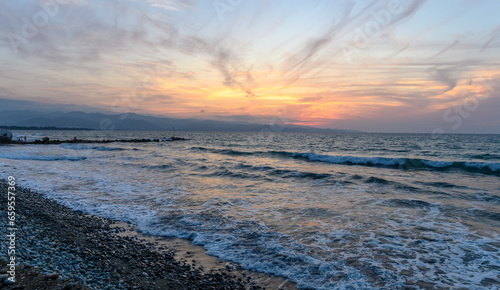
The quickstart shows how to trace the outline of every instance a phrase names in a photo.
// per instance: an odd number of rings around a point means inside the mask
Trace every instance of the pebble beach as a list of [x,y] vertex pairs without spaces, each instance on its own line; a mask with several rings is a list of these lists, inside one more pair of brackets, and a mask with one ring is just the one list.
[[[15,214],[16,230],[15,245],[16,271],[15,284],[8,280],[10,276],[6,265],[10,258],[7,254],[9,244],[6,238],[1,245],[1,258],[2,265],[0,287],[7,289],[176,289],[264,289],[251,281],[252,277],[234,271],[238,269],[222,269],[206,271],[203,267],[174,258],[175,249],[159,248],[138,238],[120,234],[125,228],[113,226],[115,221],[85,214],[79,211],[74,211],[29,189],[16,187]],[[3,205],[7,205],[7,180],[0,180],[0,186],[2,194],[0,200]],[[6,206],[1,206],[1,216],[7,217]],[[5,227],[4,237],[8,234]]]

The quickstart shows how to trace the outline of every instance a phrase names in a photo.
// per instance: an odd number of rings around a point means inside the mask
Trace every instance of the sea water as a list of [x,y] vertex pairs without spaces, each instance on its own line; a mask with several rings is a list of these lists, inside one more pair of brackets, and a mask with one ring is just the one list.
[[[150,235],[186,238],[206,249],[209,254],[237,263],[245,268],[283,276],[297,283],[299,287],[321,289],[389,289],[409,287],[498,288],[500,283],[500,135],[369,134],[365,133],[279,133],[179,132],[175,134],[190,140],[175,142],[42,145],[0,145],[0,168],[3,178],[13,174],[21,186],[30,187],[74,209],[135,224],[143,232]],[[160,138],[171,137],[165,132],[89,131],[16,131],[14,136],[28,136],[28,141],[46,136],[52,139],[99,139]]]

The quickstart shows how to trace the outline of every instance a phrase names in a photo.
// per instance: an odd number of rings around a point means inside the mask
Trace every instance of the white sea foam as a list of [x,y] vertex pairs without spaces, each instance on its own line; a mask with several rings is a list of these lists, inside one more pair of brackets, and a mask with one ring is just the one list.
[[426,160],[422,160],[422,163],[430,167],[437,168],[443,168],[452,166],[455,163],[451,161],[436,161]]
[[326,155],[311,153],[290,153],[295,158],[305,158],[311,161],[317,161],[329,163],[340,164],[367,165],[396,166],[404,166],[411,168],[422,167],[419,162],[429,168],[443,169],[444,168],[471,169],[488,169],[494,172],[500,171],[500,163],[490,162],[476,162],[456,161],[434,160],[403,158],[379,157],[362,157],[358,156],[332,155]]
[[8,153],[0,152],[0,158],[15,160],[23,160],[46,161],[79,161],[84,160],[88,157],[84,156],[62,155],[58,154],[50,155],[46,155],[26,153]]
[[481,169],[488,168],[493,171],[496,172],[500,171],[500,163],[486,162],[465,162],[465,165],[469,167],[477,168]]
[[307,158],[312,161],[319,161],[339,164],[343,164],[347,163],[352,164],[361,164],[384,165],[389,166],[400,165],[404,164],[405,160],[401,158],[372,157],[343,156],[339,156],[323,155],[311,153],[293,153],[293,157],[300,157]]

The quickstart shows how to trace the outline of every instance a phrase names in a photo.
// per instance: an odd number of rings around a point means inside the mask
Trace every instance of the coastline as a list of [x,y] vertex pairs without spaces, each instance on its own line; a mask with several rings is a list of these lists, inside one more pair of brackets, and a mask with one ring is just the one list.
[[[19,263],[16,267],[16,283],[8,285],[0,281],[0,285],[7,289],[23,286],[28,289],[33,286],[43,289],[296,289],[296,285],[284,278],[246,270],[235,264],[207,255],[202,247],[191,245],[189,241],[179,239],[147,236],[136,231],[134,226],[124,223],[86,214],[80,211],[74,211],[34,191],[16,185],[15,208],[17,233],[15,257]],[[2,216],[7,217],[7,181],[0,178],[1,204],[0,211]],[[1,246],[2,265],[7,258],[7,243],[3,242]],[[5,241],[8,234],[6,229],[3,234]],[[1,265],[0,269],[7,270]],[[7,223],[7,219],[1,223]]]

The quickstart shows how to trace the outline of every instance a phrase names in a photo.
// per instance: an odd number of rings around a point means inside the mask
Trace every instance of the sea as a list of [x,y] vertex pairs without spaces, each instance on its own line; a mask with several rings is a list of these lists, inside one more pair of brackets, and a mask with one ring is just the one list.
[[[133,224],[146,235],[184,238],[204,247],[208,254],[236,263],[248,269],[286,277],[301,288],[324,289],[370,289],[433,288],[500,289],[500,135],[333,133],[237,132],[175,132],[176,136],[189,140],[172,142],[38,145],[0,145],[0,171],[3,178],[14,176],[19,185],[33,189],[76,210]],[[41,139],[46,136],[52,139],[107,139],[170,138],[173,132],[95,131],[14,131],[14,138],[27,135],[27,140]]]

